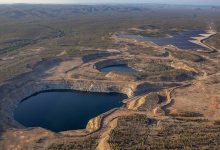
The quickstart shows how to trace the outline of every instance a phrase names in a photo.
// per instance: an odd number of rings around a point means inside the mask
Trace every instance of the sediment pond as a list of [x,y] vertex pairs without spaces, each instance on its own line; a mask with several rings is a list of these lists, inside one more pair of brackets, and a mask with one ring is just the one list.
[[95,117],[114,108],[122,106],[123,104],[122,100],[128,97],[122,94],[112,93],[99,93],[83,92],[68,90],[54,90],[52,91],[46,91],[35,94],[21,101],[18,106],[14,112],[14,116],[16,121],[27,127],[40,127],[48,129],[55,132],[78,129],[84,129],[90,119]]

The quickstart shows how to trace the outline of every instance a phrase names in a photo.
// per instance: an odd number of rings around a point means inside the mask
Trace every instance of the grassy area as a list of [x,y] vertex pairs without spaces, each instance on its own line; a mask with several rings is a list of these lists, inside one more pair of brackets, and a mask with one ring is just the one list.
[[141,79],[143,80],[162,81],[184,81],[193,79],[194,73],[181,69],[176,69],[170,66],[169,67],[169,62],[154,62],[156,61],[149,62],[148,60],[142,59],[134,59],[136,60],[129,61],[129,65],[141,71],[140,76]]
[[164,30],[164,28],[162,28],[150,25],[143,25],[145,26],[141,26],[137,28],[141,30],[129,30],[128,33],[129,34],[139,35],[145,37],[162,37],[174,34],[179,31],[175,28],[171,29],[168,29]]
[[145,48],[141,46],[131,45],[130,43],[129,48],[129,53],[133,55],[139,55],[140,53],[145,54],[149,56],[161,57],[165,57],[167,54],[162,52],[160,52],[154,48],[152,47]]
[[[10,57],[15,55],[19,57],[21,53],[31,53],[30,49],[42,47],[46,50],[41,52],[36,56],[40,58],[34,59],[35,55],[28,55],[29,61],[21,61],[22,58],[13,60],[14,65],[10,65],[10,68],[7,68],[8,65],[6,61],[0,61],[1,81],[11,78],[11,75],[19,74],[27,70],[26,66],[35,60],[37,61],[46,58],[53,57],[65,50],[66,50],[69,57],[77,57],[92,52],[90,51],[81,51],[88,48],[93,49],[99,48],[101,49],[114,48],[118,49],[118,45],[113,44],[110,38],[115,32],[128,30],[126,29],[133,27],[145,29],[159,29],[157,34],[191,28],[206,28],[208,23],[212,21],[218,23],[219,15],[210,8],[201,8],[199,12],[197,7],[186,8],[175,6],[170,7],[153,5],[121,5],[117,6],[101,5],[86,6],[80,5],[0,5],[0,19],[2,23],[0,25],[0,58]],[[151,48],[147,49],[140,48],[138,53],[143,53],[155,56],[163,56],[163,54],[157,52]],[[134,53],[136,53],[135,47],[128,51]],[[197,61],[201,58],[192,58],[193,60]],[[183,57],[189,58],[185,54]]]
[[220,41],[220,33],[217,33],[216,35],[210,38],[206,41],[204,42],[218,49],[220,49],[220,43],[219,45]]
[[183,119],[174,118],[160,121],[159,125],[154,124],[150,125],[147,124],[148,118],[143,115],[133,115],[135,116],[121,117],[119,120],[118,126],[112,131],[110,140],[109,141],[111,145],[112,149],[117,150],[148,149],[199,149],[197,150],[206,149],[220,149],[220,140],[219,136],[220,136],[219,130],[220,128],[219,124],[213,124],[202,118],[201,119],[189,117],[180,117]]
[[75,140],[69,140],[71,139],[65,140],[60,140],[53,143],[49,145],[46,149],[49,150],[92,150],[96,148],[97,146],[97,137],[96,137],[92,136],[94,137],[90,137],[80,140],[81,139]]
[[20,39],[16,40],[10,41],[4,43],[5,46],[4,47],[0,49],[0,54],[5,53],[9,52],[7,51],[12,51],[17,49],[22,48],[33,43],[34,42],[30,39]]
[[109,142],[113,150],[120,150],[124,149],[124,150],[128,149],[132,150],[133,149],[140,149],[145,142],[146,142],[148,133],[149,133],[149,129],[147,126],[147,117],[144,115],[134,115],[136,116],[132,116],[124,117],[120,118],[118,122],[118,126],[111,132]]
[[[35,66],[38,62],[52,58],[57,58],[61,52],[66,52],[65,60],[88,55],[84,58],[84,62],[95,60],[95,56],[87,54],[93,54],[98,51],[104,51],[107,49],[117,49],[125,47],[125,43],[113,43],[110,37],[117,32],[126,31],[144,36],[164,36],[185,29],[206,29],[211,22],[215,23],[217,31],[220,31],[220,9],[215,9],[211,7],[185,6],[151,5],[94,5],[90,6],[78,5],[0,5],[0,83],[36,68],[29,66]],[[119,118],[117,127],[111,132],[109,142],[113,150],[172,149],[220,149],[220,121],[211,122],[204,118],[203,115],[195,112],[182,112],[177,114],[172,114],[168,119],[160,120],[143,115],[135,115]],[[122,51],[126,54],[123,58],[128,59],[128,65],[139,71],[134,73],[132,77],[119,73],[115,77],[118,81],[122,75],[124,81],[132,81],[133,77],[142,81],[162,82],[165,81],[169,82],[184,81],[193,79],[194,73],[180,69],[176,69],[170,66],[171,60],[162,59],[170,55],[168,52],[157,50],[151,47],[146,48],[132,44],[128,44],[128,50]],[[68,149],[79,150],[85,150],[96,149],[99,136],[86,137],[85,139],[69,137],[62,137],[58,135],[58,139],[53,139],[49,141],[48,150]],[[215,74],[219,68],[216,62],[207,60],[198,54],[203,54],[211,58],[217,58],[216,53],[209,54],[205,54],[201,52],[177,51],[168,50],[172,56],[181,60],[185,60],[198,63],[201,67],[208,67],[204,70],[213,71]],[[139,108],[139,111],[151,111],[159,103],[166,98],[155,93],[151,93],[146,98],[146,103]],[[105,73],[97,73],[89,70],[85,72],[75,72],[71,77],[83,79],[103,80],[107,78]],[[209,44],[220,49],[220,36],[219,33],[206,41]],[[217,78],[207,82],[210,84],[219,83]],[[129,28],[139,28],[144,31],[129,30]],[[58,59],[53,59],[52,64],[59,63]],[[97,55],[98,59],[109,55]],[[161,60],[154,57],[163,57]],[[51,67],[46,65],[45,70]],[[142,90],[142,85],[137,88]],[[39,72],[35,70],[33,74]],[[51,64],[46,61],[45,64]],[[45,71],[43,67],[41,71]]]
[[187,51],[180,51],[182,52],[178,51],[171,51],[171,55],[176,58],[181,60],[185,60],[195,62],[201,62],[205,61],[205,58],[204,58],[200,56]]
[[174,69],[170,71],[166,71],[162,72],[161,73],[158,77],[161,79],[159,80],[166,81],[179,81],[179,82],[188,80],[192,80],[194,75],[194,73],[186,71],[186,70],[179,69],[177,70],[178,69]]

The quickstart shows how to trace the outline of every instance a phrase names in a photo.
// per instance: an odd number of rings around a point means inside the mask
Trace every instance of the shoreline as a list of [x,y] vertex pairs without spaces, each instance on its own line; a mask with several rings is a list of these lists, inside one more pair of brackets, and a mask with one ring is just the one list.
[[213,48],[205,44],[204,41],[208,39],[217,34],[215,31],[211,30],[207,30],[207,33],[205,34],[198,34],[200,35],[196,37],[192,37],[192,40],[189,40],[190,42],[201,46],[208,49],[212,51],[215,50]]

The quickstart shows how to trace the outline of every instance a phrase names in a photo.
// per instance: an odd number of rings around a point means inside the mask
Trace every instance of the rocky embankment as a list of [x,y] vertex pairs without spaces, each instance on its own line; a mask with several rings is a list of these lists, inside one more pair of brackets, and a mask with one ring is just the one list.
[[103,68],[108,66],[121,65],[127,65],[127,60],[119,59],[109,59],[101,61],[95,63],[94,66],[97,70],[99,70]]
[[82,80],[76,80],[68,81],[64,80],[54,81],[42,80],[37,82],[35,81],[29,82],[24,85],[20,88],[18,88],[14,87],[1,101],[1,109],[0,116],[1,120],[0,123],[0,127],[1,129],[5,129],[9,127],[23,127],[20,125],[14,120],[13,113],[14,110],[19,103],[19,102],[28,97],[39,92],[43,91],[52,90],[67,89],[83,91],[94,92],[104,92],[106,93],[113,92],[126,94],[129,97],[143,93],[147,92],[154,91],[160,88],[161,87],[154,86],[150,84],[145,82],[143,83],[136,83],[118,82],[104,81]]

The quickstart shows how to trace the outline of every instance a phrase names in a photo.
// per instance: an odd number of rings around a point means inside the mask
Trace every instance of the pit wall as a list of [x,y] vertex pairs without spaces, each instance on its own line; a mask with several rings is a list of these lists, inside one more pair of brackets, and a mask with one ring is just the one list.
[[92,54],[84,55],[82,58],[83,62],[85,63],[96,60],[102,58],[109,57],[110,56],[114,56],[121,53],[117,52],[114,52],[110,53],[112,52],[101,51],[99,52],[97,52]]
[[103,92],[108,93],[113,92],[125,94],[129,97],[130,97],[143,93],[154,91],[160,88],[161,87],[154,86],[150,84],[145,82],[143,83],[134,83],[122,82],[100,81],[85,80],[67,81],[63,80],[57,81],[49,81],[41,80],[43,81],[36,82],[34,81],[26,83],[26,84],[19,88],[15,88],[12,90],[6,95],[5,95],[4,99],[1,99],[0,112],[0,130],[1,130],[12,127],[23,127],[19,123],[14,120],[13,112],[19,103],[20,102],[24,99],[34,94],[42,91],[53,90],[63,90],[68,89],[81,91],[96,92]]
[[107,59],[109,60],[98,61],[100,62],[95,63],[94,68],[98,70],[102,69],[103,68],[108,66],[119,65],[127,65],[127,61],[125,60],[111,59]]

